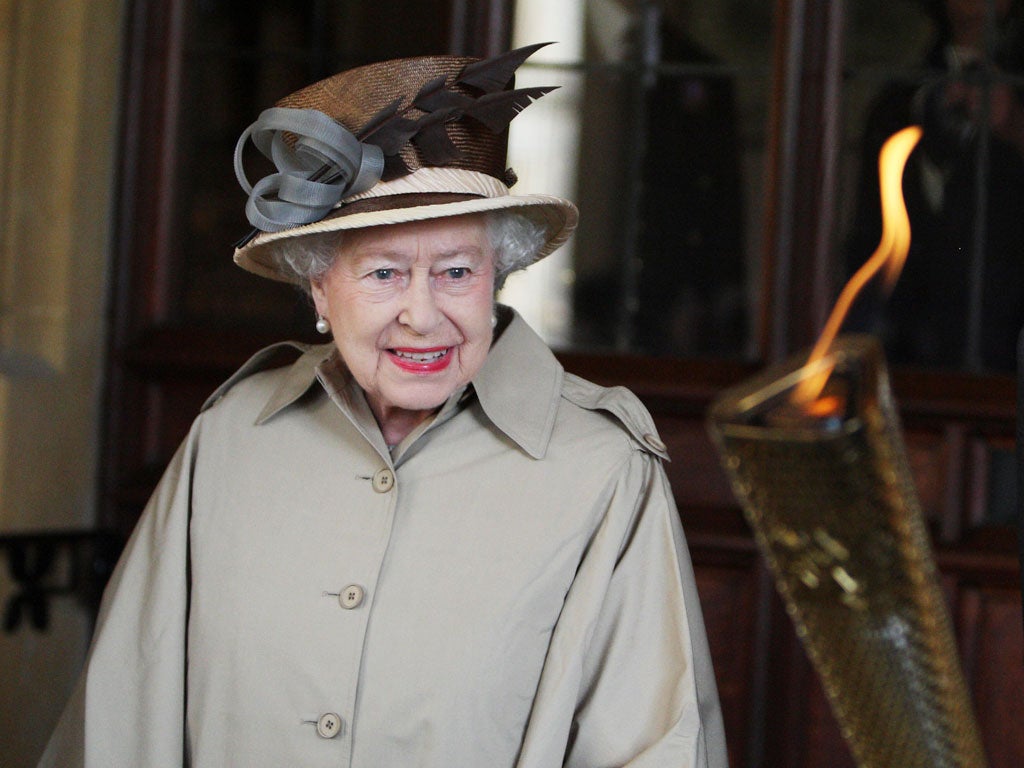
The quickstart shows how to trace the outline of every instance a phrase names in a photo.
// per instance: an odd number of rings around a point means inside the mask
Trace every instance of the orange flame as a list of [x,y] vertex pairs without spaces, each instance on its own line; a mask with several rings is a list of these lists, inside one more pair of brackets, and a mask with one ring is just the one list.
[[[844,287],[808,359],[807,365],[815,363],[827,354],[849,310],[860,291],[880,270],[885,269],[885,285],[890,289],[894,286],[904,265],[910,245],[910,223],[902,192],[902,175],[907,159],[921,137],[921,127],[910,126],[892,135],[882,147],[879,157],[879,171],[883,229],[879,245],[871,257],[853,276]],[[831,372],[830,366],[820,372],[801,381],[794,390],[791,400],[797,405],[806,406],[820,396]]]

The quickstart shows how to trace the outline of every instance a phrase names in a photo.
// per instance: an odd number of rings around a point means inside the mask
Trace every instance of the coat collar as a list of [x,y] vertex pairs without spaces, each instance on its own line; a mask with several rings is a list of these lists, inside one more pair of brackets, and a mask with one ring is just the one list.
[[304,348],[303,354],[288,368],[279,384],[265,404],[256,420],[257,425],[262,424],[303,396],[317,379],[317,372],[321,366],[327,363],[335,353],[333,344],[324,344]]
[[561,365],[546,345],[515,310],[499,305],[499,327],[505,327],[494,343],[479,374],[472,382],[483,411],[494,425],[534,458],[543,458],[550,439],[560,398],[564,372]]
[[[482,410],[493,424],[531,456],[538,459],[544,456],[550,439],[560,398],[564,374],[563,368],[545,344],[514,309],[498,305],[500,331],[480,371],[471,383]],[[257,425],[265,422],[301,398],[317,380],[318,374],[323,377],[349,376],[332,345],[319,345],[308,348],[288,370],[258,416]],[[457,402],[465,402],[464,392],[460,389],[442,409],[447,411]]]

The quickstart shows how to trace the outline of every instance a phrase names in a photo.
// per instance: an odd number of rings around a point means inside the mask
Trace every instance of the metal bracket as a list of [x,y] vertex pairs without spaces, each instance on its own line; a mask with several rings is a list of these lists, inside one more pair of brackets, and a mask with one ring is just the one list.
[[0,553],[6,554],[10,574],[16,586],[15,592],[6,599],[3,614],[3,628],[6,633],[14,633],[26,618],[36,630],[47,631],[50,619],[50,601],[55,597],[75,597],[95,615],[105,586],[115,566],[123,545],[121,538],[107,530],[81,530],[10,534],[0,535]]

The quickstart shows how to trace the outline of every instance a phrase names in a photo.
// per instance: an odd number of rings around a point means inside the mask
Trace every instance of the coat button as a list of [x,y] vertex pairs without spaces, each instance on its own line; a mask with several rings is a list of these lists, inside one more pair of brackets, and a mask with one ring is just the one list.
[[650,433],[644,435],[643,439],[653,450],[660,452],[667,452],[667,447],[665,444],[656,434]]
[[395,483],[394,473],[389,469],[385,468],[376,472],[372,479],[374,490],[379,493],[385,493],[391,490]]
[[341,606],[346,609],[353,609],[357,607],[362,603],[365,594],[364,590],[361,586],[353,584],[346,587],[339,593],[339,602]]
[[326,713],[317,720],[316,726],[318,735],[326,739],[335,738],[341,732],[342,722],[341,718],[335,713]]

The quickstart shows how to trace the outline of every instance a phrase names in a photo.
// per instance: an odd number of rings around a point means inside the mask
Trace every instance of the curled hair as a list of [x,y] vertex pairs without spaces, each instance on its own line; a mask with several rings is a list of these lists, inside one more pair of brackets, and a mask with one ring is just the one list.
[[308,295],[311,291],[310,284],[321,280],[333,264],[342,244],[344,231],[335,231],[283,239],[274,249],[273,255],[280,272],[287,276],[300,286]]
[[[510,273],[524,268],[535,261],[547,238],[547,229],[540,217],[528,208],[495,210],[484,214],[489,241],[494,251],[495,291],[501,288]],[[274,257],[281,273],[287,275],[308,294],[312,283],[323,279],[340,251],[346,233],[342,230],[284,239],[274,246]]]
[[493,211],[486,214],[487,228],[491,245],[495,254],[495,291],[501,288],[509,274],[525,268],[538,259],[541,248],[545,245],[547,238],[547,228],[540,218],[540,214],[528,208],[515,210],[509,209]]

